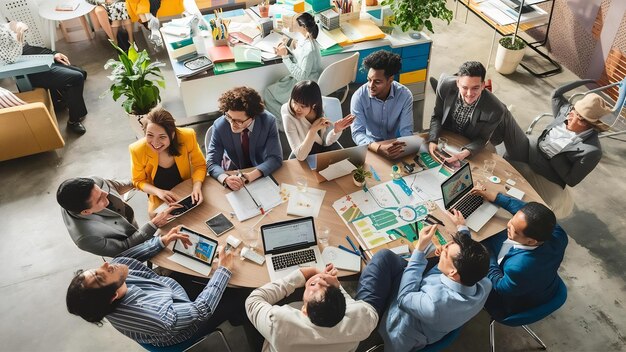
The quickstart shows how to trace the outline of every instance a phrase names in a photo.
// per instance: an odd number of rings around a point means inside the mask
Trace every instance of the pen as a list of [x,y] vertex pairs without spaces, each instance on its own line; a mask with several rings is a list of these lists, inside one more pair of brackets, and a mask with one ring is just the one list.
[[359,252],[362,259],[365,264],[367,265],[368,261],[365,255],[365,253],[361,247],[359,245],[359,250],[360,250]]
[[[245,182],[243,185],[243,188],[248,194],[254,203],[256,207],[260,210],[261,214],[265,215],[265,212],[262,206],[257,203],[257,202],[245,185]],[[238,170],[238,176],[242,178],[240,170]]]
[[361,253],[350,238],[348,234],[345,238],[349,243],[352,248],[353,248],[355,254],[356,253],[357,255],[361,255]]
[[352,254],[358,255],[358,254],[350,250],[342,245],[339,245],[338,248],[343,250]]

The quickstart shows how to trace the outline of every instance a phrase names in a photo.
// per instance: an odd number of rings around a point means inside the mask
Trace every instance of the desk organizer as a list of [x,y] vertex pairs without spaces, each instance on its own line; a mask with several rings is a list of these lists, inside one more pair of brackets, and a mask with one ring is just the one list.
[[214,47],[215,46],[228,46],[228,39],[222,39],[216,40],[218,39],[212,39]]

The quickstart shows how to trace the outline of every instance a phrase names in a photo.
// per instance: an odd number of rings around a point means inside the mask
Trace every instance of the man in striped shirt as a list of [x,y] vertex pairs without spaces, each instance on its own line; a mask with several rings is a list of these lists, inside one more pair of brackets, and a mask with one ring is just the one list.
[[[150,344],[156,346],[167,346],[177,344],[191,339],[196,340],[212,331],[227,318],[232,319],[236,312],[226,311],[232,308],[240,310],[244,315],[243,309],[223,304],[218,310],[218,305],[231,277],[234,262],[232,252],[219,251],[219,266],[204,289],[193,302],[181,285],[171,278],[158,275],[141,262],[151,258],[173,241],[180,240],[187,245],[191,245],[188,236],[177,232],[181,227],[175,227],[165,235],[155,237],[120,254],[109,263],[105,262],[100,268],[83,271],[79,270],[69,286],[66,298],[68,311],[100,326],[105,317],[121,333],[142,344]],[[239,305],[243,308],[243,300]]]

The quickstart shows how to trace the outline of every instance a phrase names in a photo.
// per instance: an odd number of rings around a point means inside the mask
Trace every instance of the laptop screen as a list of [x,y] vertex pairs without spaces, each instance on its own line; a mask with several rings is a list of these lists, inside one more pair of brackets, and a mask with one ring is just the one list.
[[312,217],[307,217],[303,218],[291,220],[261,226],[261,233],[266,254],[278,253],[287,251],[296,250],[309,247],[316,244],[316,239],[314,223]]
[[443,199],[446,210],[448,209],[462,197],[469,192],[470,192],[473,187],[473,182],[469,163],[467,163],[441,184]]

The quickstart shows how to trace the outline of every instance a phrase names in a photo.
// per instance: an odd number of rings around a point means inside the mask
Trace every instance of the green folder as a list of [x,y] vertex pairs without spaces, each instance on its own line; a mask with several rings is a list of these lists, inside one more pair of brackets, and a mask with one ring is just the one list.
[[256,67],[263,66],[263,63],[256,63],[248,62],[244,63],[226,62],[221,63],[214,63],[214,75],[225,74],[231,72],[252,68]]
[[326,49],[322,49],[321,52],[321,56],[326,56],[335,54],[340,53],[343,51],[343,47],[342,47],[338,44],[336,44]]

